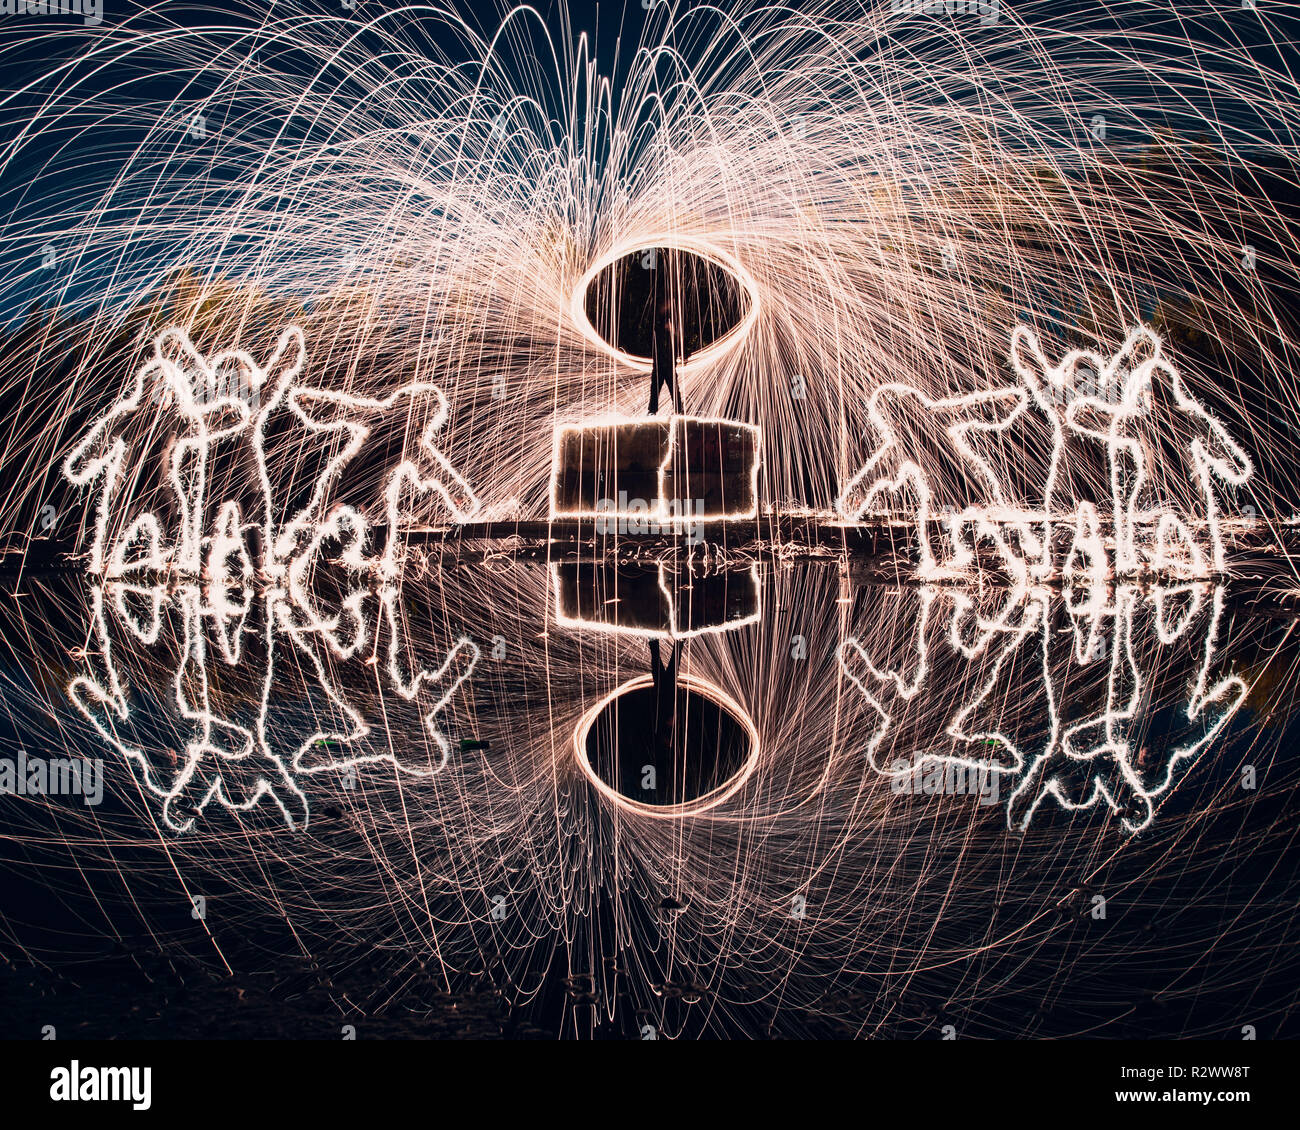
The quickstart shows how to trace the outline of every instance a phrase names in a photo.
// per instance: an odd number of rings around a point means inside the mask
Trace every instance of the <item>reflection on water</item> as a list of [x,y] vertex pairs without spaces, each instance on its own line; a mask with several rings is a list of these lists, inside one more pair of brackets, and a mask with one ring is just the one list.
[[757,565],[718,571],[695,570],[681,563],[667,560],[658,562],[562,563],[552,565],[556,620],[560,626],[679,640],[704,633],[734,630],[759,619],[761,584]]
[[[821,1031],[844,1022],[930,1031],[947,1000],[975,1007],[1008,986],[1052,982],[1076,960],[1060,948],[1096,893],[1128,890],[1138,877],[1156,906],[1158,885],[1265,852],[1272,815],[1249,843],[1222,836],[1247,805],[1282,803],[1285,774],[1263,742],[1247,688],[1287,678],[1275,642],[1289,630],[1245,613],[1222,584],[1049,588],[922,586],[860,578],[839,557],[788,562],[756,556],[730,568],[689,568],[681,559],[575,568],[474,552],[422,563],[417,553],[400,586],[349,568],[345,552],[325,548],[281,586],[23,578],[6,637],[23,641],[23,666],[5,670],[6,743],[105,758],[105,799],[7,797],[8,812],[57,822],[80,860],[97,859],[156,893],[131,901],[166,907],[178,873],[184,877],[183,924],[192,893],[230,887],[248,930],[271,931],[277,921],[321,959],[336,949],[437,956],[450,985],[490,981],[512,1005],[542,1010],[550,1027]],[[162,820],[161,857],[141,855],[152,820]],[[978,983],[962,984],[971,952],[985,953]],[[761,1003],[783,985],[783,1017]],[[1075,1031],[1087,1025],[1035,1021],[1043,1031]]]
[[575,750],[581,766],[591,775],[594,784],[610,799],[653,815],[678,816],[697,814],[723,801],[738,789],[759,757],[757,734],[745,710],[706,681],[677,677],[675,655],[666,666],[660,666],[657,648],[652,643],[651,674],[625,683],[584,718],[575,736]]
[[1225,594],[1223,585],[1188,584],[1145,589],[1134,586],[1067,589],[1063,595],[1020,588],[999,593],[996,604],[983,607],[967,593],[924,587],[900,591],[895,634],[847,639],[839,651],[841,666],[875,719],[866,752],[873,767],[882,774],[929,782],[963,779],[952,767],[974,772],[984,794],[1004,775],[1009,825],[1024,830],[1044,802],[1072,810],[1102,803],[1118,813],[1126,830],[1137,831],[1150,824],[1157,801],[1209,744],[1245,699],[1247,685],[1215,660]]
[[[469,639],[458,639],[435,665],[412,641],[400,601],[392,589],[350,591],[325,620],[305,600],[294,601],[286,591],[219,590],[183,584],[170,589],[112,582],[91,589],[89,671],[73,679],[68,694],[107,743],[130,762],[144,788],[162,798],[164,822],[177,831],[187,830],[210,802],[246,811],[264,800],[278,808],[291,828],[306,822],[308,806],[298,777],[385,760],[414,776],[427,776],[445,765],[450,744],[439,726],[439,714],[476,664],[479,652]],[[341,684],[334,665],[363,654],[384,673],[378,688]]]
[[[827,750],[827,757],[858,756],[894,795],[974,792],[1003,798],[1009,828],[1025,830],[1045,804],[1071,810],[1103,805],[1132,833],[1150,824],[1160,800],[1208,747],[1246,697],[1247,685],[1216,652],[1226,596],[1224,585],[1189,583],[1153,587],[1001,588],[980,592],[932,586],[868,587],[857,593],[854,622],[843,626],[827,676],[852,690],[835,709],[863,729],[860,749]],[[293,829],[309,819],[305,776],[347,773],[387,761],[411,788],[445,768],[456,742],[484,749],[476,729],[493,730],[519,703],[471,693],[485,646],[499,662],[513,647],[492,625],[492,601],[454,637],[411,623],[440,587],[348,585],[323,560],[318,574],[297,573],[288,588],[161,586],[109,582],[90,588],[85,670],[70,681],[69,698],[107,744],[130,763],[142,786],[162,800],[165,823],[183,832],[211,802],[237,811],[272,804]],[[760,687],[719,686],[692,668],[691,638],[712,635],[720,658],[752,648],[761,607],[760,566],[698,571],[668,562],[552,566],[553,618],[541,635],[624,637],[619,662],[578,689],[582,709],[566,746],[600,793],[667,814],[690,815],[733,794],[760,758],[779,759],[780,750],[765,750],[752,717],[771,711]],[[542,658],[525,697],[541,698],[583,674]],[[648,639],[647,674],[610,683]],[[786,646],[790,666],[803,665],[811,643],[797,632]],[[825,726],[804,701],[787,700],[782,708],[811,726]]]

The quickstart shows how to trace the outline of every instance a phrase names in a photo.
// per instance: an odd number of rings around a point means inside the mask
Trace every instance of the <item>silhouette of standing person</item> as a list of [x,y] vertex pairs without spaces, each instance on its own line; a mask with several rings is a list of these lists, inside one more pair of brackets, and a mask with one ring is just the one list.
[[659,638],[652,638],[648,645],[651,663],[651,675],[655,698],[652,728],[652,745],[657,763],[667,767],[672,765],[676,723],[678,651],[677,643],[672,643],[667,663],[661,663]]
[[668,251],[659,248],[655,254],[653,293],[654,305],[654,319],[652,333],[652,362],[649,413],[656,416],[659,408],[659,391],[662,385],[669,389],[674,412],[681,413],[682,409],[680,394],[676,378],[676,368],[678,357],[678,337],[672,293],[669,281]]

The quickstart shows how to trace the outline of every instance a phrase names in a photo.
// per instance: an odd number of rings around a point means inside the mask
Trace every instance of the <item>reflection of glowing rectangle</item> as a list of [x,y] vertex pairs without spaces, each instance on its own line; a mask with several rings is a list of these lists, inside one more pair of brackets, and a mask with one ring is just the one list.
[[663,419],[606,417],[579,424],[556,427],[550,497],[551,517],[598,517],[634,514],[673,528],[693,522],[750,519],[757,515],[757,483],[761,432],[757,427],[729,420],[674,415]]
[[757,566],[702,577],[671,569],[662,561],[656,565],[584,563],[553,564],[551,569],[556,601],[556,621],[559,625],[635,636],[680,639],[712,633],[720,633],[757,622],[761,613],[760,584]]

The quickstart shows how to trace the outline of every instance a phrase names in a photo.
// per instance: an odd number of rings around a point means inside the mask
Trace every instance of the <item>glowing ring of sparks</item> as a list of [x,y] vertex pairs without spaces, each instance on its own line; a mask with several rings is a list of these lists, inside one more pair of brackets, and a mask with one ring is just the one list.
[[743,766],[723,784],[693,800],[673,805],[650,805],[635,801],[616,791],[600,778],[590,763],[586,753],[586,742],[591,726],[608,705],[621,696],[653,685],[653,677],[647,673],[621,684],[598,701],[580,720],[574,731],[574,751],[576,759],[584,775],[600,794],[624,810],[655,818],[676,819],[703,814],[734,795],[748,780],[758,763],[760,752],[759,733],[748,713],[739,702],[711,683],[689,675],[678,675],[678,687],[696,692],[722,709],[742,723],[750,743],[750,752]]
[[756,279],[735,258],[705,242],[674,235],[660,239],[638,239],[621,242],[594,263],[580,278],[571,298],[570,310],[574,323],[585,338],[624,365],[637,372],[649,373],[652,367],[651,359],[617,349],[599,334],[585,313],[586,293],[598,274],[634,252],[661,248],[686,252],[728,270],[743,288],[747,301],[744,316],[730,330],[677,366],[678,374],[690,374],[715,362],[748,334],[757,320],[760,308],[759,287]]

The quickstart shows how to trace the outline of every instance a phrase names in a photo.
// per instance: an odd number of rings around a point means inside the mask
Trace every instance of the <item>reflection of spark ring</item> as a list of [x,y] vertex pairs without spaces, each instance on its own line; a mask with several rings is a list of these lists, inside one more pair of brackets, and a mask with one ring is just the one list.
[[626,694],[652,686],[653,680],[648,673],[623,683],[604,696],[582,716],[574,731],[574,755],[584,775],[600,794],[622,809],[655,818],[677,818],[699,815],[715,807],[732,796],[746,783],[757,765],[760,751],[759,733],[747,711],[733,698],[712,683],[687,675],[678,676],[677,683],[679,688],[695,692],[741,723],[749,742],[749,754],[739,770],[716,788],[688,801],[670,805],[651,805],[634,800],[618,792],[599,776],[587,755],[587,740],[592,726],[608,706]]

